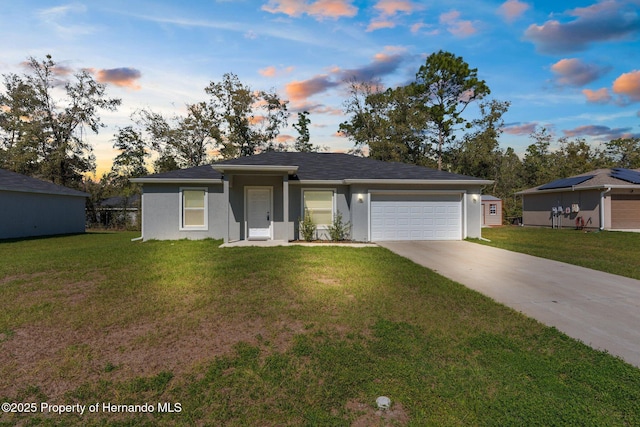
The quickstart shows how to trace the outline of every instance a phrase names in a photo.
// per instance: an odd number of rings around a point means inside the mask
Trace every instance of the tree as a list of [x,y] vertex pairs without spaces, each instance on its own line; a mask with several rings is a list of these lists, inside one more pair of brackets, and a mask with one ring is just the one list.
[[146,165],[146,160],[150,155],[148,152],[146,143],[142,138],[141,134],[131,126],[119,129],[118,133],[114,141],[113,147],[121,152],[115,157],[110,174],[113,178],[123,182],[123,188],[128,183],[129,178],[140,177],[149,174]]
[[[217,131],[216,140],[223,158],[230,158],[253,155],[260,150],[264,150],[273,147],[281,127],[286,126],[288,116],[286,102],[281,101],[276,92],[255,91],[240,82],[239,78],[235,74],[226,73],[220,83],[211,82],[205,91],[210,97],[207,105],[214,114]],[[256,112],[264,112],[264,115],[256,115]]]
[[313,146],[310,142],[310,138],[309,125],[311,122],[308,117],[309,113],[306,111],[298,113],[298,119],[297,123],[292,125],[299,135],[296,139],[294,147],[296,151],[303,152],[309,152],[316,151]]
[[381,130],[380,118],[381,113],[377,107],[372,101],[371,95],[381,92],[382,88],[378,82],[360,82],[352,79],[349,83],[349,97],[344,103],[344,113],[351,116],[349,120],[344,122],[339,125],[339,132],[351,140],[358,149],[375,146],[376,142],[382,139],[380,136]]
[[594,149],[582,138],[571,140],[567,138],[560,138],[558,141],[559,149],[551,155],[552,157],[551,161],[558,172],[558,178],[580,174],[598,168],[602,163],[602,156],[597,149]]
[[557,177],[557,173],[552,158],[550,150],[550,144],[553,136],[548,132],[546,128],[534,131],[530,136],[535,142],[527,147],[523,162],[524,184],[531,187],[541,185]]
[[340,124],[339,131],[351,139],[358,149],[367,147],[371,158],[386,161],[394,161],[418,164],[427,164],[430,158],[430,147],[424,144],[424,129],[427,118],[422,110],[415,108],[412,96],[413,86],[400,87],[383,91],[378,83],[352,81],[350,87],[350,97],[345,103],[345,112],[351,115],[350,119]]
[[219,137],[216,115],[205,102],[186,105],[187,116],[174,115],[171,119],[150,110],[140,110],[134,114],[136,122],[145,129],[150,139],[149,146],[155,151],[159,153],[159,157],[155,164],[164,171],[171,170],[174,165],[178,168],[199,166],[208,163],[208,150],[214,146]]
[[609,141],[605,145],[605,161],[610,165],[615,167],[635,169],[636,168],[640,168],[640,138],[621,138]]
[[504,123],[502,117],[508,110],[510,103],[505,101],[492,100],[480,103],[481,118],[477,119],[471,122],[476,131],[465,135],[459,144],[447,154],[451,161],[452,166],[455,172],[482,178],[496,180],[499,173],[501,153],[498,139],[501,134]]
[[[61,82],[58,68],[50,55],[46,55],[46,59],[39,61],[32,57],[28,59],[29,74],[22,77],[12,74],[4,76],[6,92],[0,95],[0,102],[2,113],[0,124],[3,134],[2,163],[13,170],[26,172],[62,185],[81,186],[82,174],[95,169],[95,159],[92,153],[92,146],[86,141],[84,129],[88,128],[97,134],[100,128],[104,126],[98,114],[99,110],[115,111],[122,101],[118,98],[107,98],[105,85],[96,82],[87,70],[76,73],[71,81]],[[54,91],[58,86],[63,86],[66,98],[56,100]]]
[[458,57],[448,52],[440,51],[429,56],[416,75],[415,90],[415,95],[429,118],[429,123],[432,127],[433,141],[437,148],[437,169],[442,170],[442,156],[445,146],[455,141],[455,132],[459,126],[465,127],[467,122],[461,115],[470,103],[483,98],[491,92],[483,80],[479,80],[477,76],[477,69],[471,69],[462,57]]

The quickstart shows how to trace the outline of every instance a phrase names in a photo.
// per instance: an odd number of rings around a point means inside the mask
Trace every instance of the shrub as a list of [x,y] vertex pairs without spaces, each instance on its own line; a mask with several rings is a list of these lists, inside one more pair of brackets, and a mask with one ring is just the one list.
[[342,215],[339,210],[334,217],[332,224],[328,228],[329,235],[332,241],[343,241],[348,239],[350,224],[342,222]]
[[317,229],[316,225],[313,221],[312,217],[308,210],[305,210],[304,219],[298,218],[299,226],[299,232],[305,241],[310,241],[314,240],[316,233],[316,229]]

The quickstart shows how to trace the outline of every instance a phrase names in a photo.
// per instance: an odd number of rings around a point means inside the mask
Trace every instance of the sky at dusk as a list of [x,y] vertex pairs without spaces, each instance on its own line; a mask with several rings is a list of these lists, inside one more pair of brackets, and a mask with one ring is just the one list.
[[[111,147],[116,128],[131,125],[130,113],[145,107],[167,115],[184,114],[186,104],[207,100],[204,89],[211,81],[220,82],[224,73],[235,73],[243,83],[257,90],[274,90],[289,102],[290,124],[295,123],[297,111],[309,110],[311,122],[311,143],[344,152],[354,145],[336,132],[344,119],[343,104],[348,97],[347,84],[350,79],[378,79],[386,88],[410,83],[428,55],[442,49],[463,57],[492,90],[489,98],[511,102],[500,147],[513,147],[521,156],[531,142],[529,135],[537,127],[546,127],[557,137],[584,138],[595,146],[610,139],[640,135],[640,0],[566,1],[418,1],[396,0],[362,1],[338,0],[208,0],[204,1],[126,0],[62,2],[22,0],[0,2],[0,74],[25,73],[24,61],[31,56],[42,60],[49,53],[65,72],[89,69],[96,80],[108,85],[107,95],[123,99],[119,111],[100,113],[107,126],[97,135],[86,135],[95,148],[99,174],[109,168],[116,153]],[[280,136],[291,143],[298,133],[289,127]]]

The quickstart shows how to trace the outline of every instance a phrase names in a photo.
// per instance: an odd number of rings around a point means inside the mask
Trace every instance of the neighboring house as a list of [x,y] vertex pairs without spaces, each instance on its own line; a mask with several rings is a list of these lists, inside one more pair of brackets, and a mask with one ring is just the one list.
[[503,223],[502,204],[502,200],[496,197],[488,195],[482,195],[481,201],[482,203],[482,226],[501,226]]
[[358,241],[404,240],[459,240],[468,237],[481,237],[481,190],[489,181],[413,165],[380,161],[338,153],[267,152],[208,165],[132,179],[131,181],[143,184],[142,207],[142,239],[182,239],[223,238],[225,242],[244,240],[273,240],[286,241],[299,239],[298,224],[301,217],[308,213],[317,225],[322,236],[338,212],[349,225],[351,239]]
[[9,171],[0,169],[0,239],[76,233],[81,233],[85,231],[85,201],[89,194]]
[[600,169],[552,182],[516,193],[522,196],[524,225],[556,227],[575,227],[598,228],[603,230],[620,229],[640,229],[640,169],[636,170],[615,168],[611,169]]
[[121,196],[110,197],[99,202],[96,207],[95,211],[96,217],[95,219],[99,225],[106,227],[113,226],[137,226],[141,195],[135,194],[129,197]]

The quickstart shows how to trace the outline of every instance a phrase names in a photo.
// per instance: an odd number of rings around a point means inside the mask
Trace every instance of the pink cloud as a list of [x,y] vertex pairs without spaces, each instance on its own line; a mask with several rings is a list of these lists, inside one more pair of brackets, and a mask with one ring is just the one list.
[[262,7],[262,10],[272,13],[282,13],[292,17],[298,17],[304,14],[312,16],[318,20],[322,20],[325,18],[338,19],[344,17],[352,17],[356,15],[358,10],[349,0],[317,0],[311,3],[305,1],[295,0],[270,0],[267,4]]
[[439,18],[440,23],[447,25],[447,31],[448,31],[455,36],[460,37],[467,37],[477,32],[477,31],[472,22],[467,20],[461,20],[460,17],[461,15],[459,11],[453,10],[446,13],[441,14]]
[[506,125],[503,129],[505,133],[513,135],[528,135],[532,134],[537,129],[538,123],[535,122],[531,123],[526,123],[522,124],[518,123]]
[[327,75],[318,75],[310,79],[302,81],[294,81],[287,84],[285,88],[288,97],[294,102],[302,101],[316,94],[324,92],[328,89],[339,85],[339,83],[334,81]]
[[406,56],[406,49],[394,46],[386,46],[383,51],[374,55],[372,62],[361,67],[352,69],[342,69],[338,67],[332,67],[329,74],[317,75],[307,80],[290,82],[286,85],[285,90],[289,99],[295,103],[295,107],[299,108],[301,104],[307,102],[307,98],[326,91],[335,87],[343,86],[354,79],[361,82],[374,80],[379,77],[390,74],[396,71],[401,62],[405,60]]
[[378,16],[371,21],[367,28],[368,32],[386,28],[394,28],[397,24],[394,19],[399,14],[410,14],[415,11],[423,9],[423,6],[406,0],[379,0],[374,6],[378,13]]
[[409,14],[413,12],[422,8],[421,6],[405,0],[381,0],[373,6],[377,10],[382,14],[388,16],[392,16],[400,12],[404,13]]
[[258,73],[263,76],[268,78],[272,78],[283,74],[287,74],[293,71],[294,67],[289,67],[283,68],[279,70],[274,66],[268,66],[268,67],[258,70]]
[[612,98],[607,88],[600,88],[602,89],[595,90],[585,89],[581,91],[585,95],[587,102],[591,103],[604,104],[611,102]]
[[135,90],[139,90],[141,87],[136,81],[141,78],[141,72],[137,69],[126,67],[110,69],[103,69],[95,71],[96,80],[101,83],[110,83],[120,87],[123,87]]
[[560,85],[583,86],[596,80],[608,71],[608,68],[598,67],[597,65],[584,63],[579,59],[572,58],[568,59],[562,59],[551,66],[551,70],[557,75],[556,80]]
[[369,32],[387,28],[393,28],[397,25],[392,21],[388,20],[372,20],[368,26],[367,27],[366,31]]
[[628,73],[624,73],[615,80],[613,84],[613,92],[632,102],[636,102],[640,101],[640,70],[635,70]]
[[262,76],[272,78],[270,77],[274,77],[276,73],[276,69],[274,66],[271,66],[267,67],[258,71]]
[[568,137],[592,136],[605,141],[621,138],[630,138],[635,136],[630,132],[632,128],[611,128],[607,126],[597,125],[586,125],[584,126],[580,126],[576,128],[567,130],[563,130],[564,135]]
[[512,22],[516,20],[524,14],[524,12],[531,7],[526,3],[521,2],[517,0],[508,0],[499,7],[498,13],[502,15],[507,22]]
[[574,17],[572,21],[565,23],[555,20],[550,20],[541,25],[532,24],[525,32],[525,37],[536,45],[538,51],[543,53],[554,54],[581,51],[587,49],[591,43],[606,41],[617,40],[628,38],[640,32],[640,17],[637,12],[637,4],[635,0],[630,1],[620,0],[606,0],[588,7],[574,9],[567,11],[566,15]]

